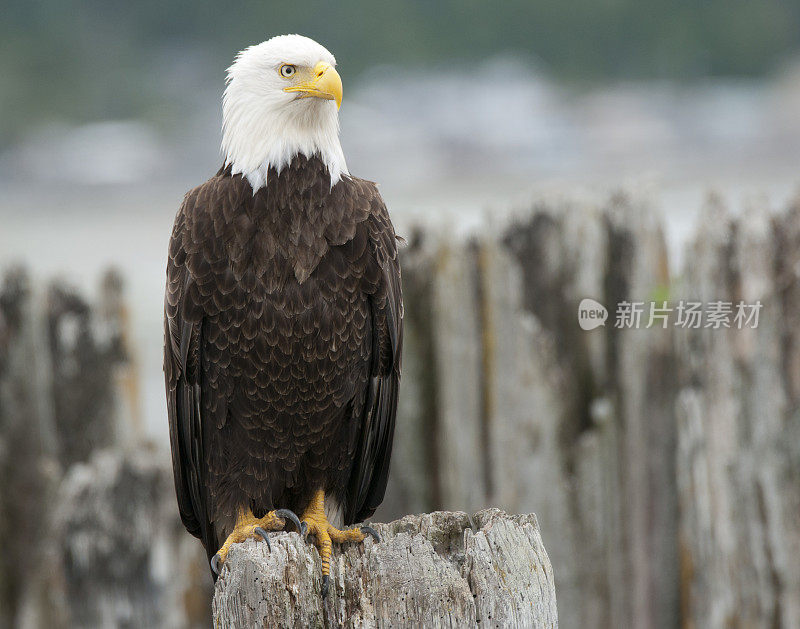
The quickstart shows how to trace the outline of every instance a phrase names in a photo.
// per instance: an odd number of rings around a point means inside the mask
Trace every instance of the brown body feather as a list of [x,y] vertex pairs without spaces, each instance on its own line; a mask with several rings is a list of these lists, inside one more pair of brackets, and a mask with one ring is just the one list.
[[382,199],[373,183],[347,176],[331,189],[327,169],[319,158],[298,156],[280,174],[270,170],[267,185],[254,194],[247,180],[224,169],[206,183],[188,193],[177,215],[170,243],[165,306],[165,371],[175,486],[182,519],[188,530],[201,539],[211,557],[233,526],[239,507],[249,507],[259,516],[275,507],[302,511],[314,490],[323,489],[342,507],[346,524],[371,516],[384,497],[397,402],[402,338],[402,306],[395,234]]

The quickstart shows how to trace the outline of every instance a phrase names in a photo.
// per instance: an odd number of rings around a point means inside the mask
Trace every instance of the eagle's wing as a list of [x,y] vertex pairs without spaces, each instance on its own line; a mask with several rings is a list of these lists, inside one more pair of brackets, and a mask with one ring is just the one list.
[[196,286],[185,264],[186,253],[184,218],[198,196],[193,190],[186,198],[177,216],[170,243],[165,301],[165,342],[164,359],[170,439],[175,487],[182,522],[190,533],[201,539],[210,557],[216,550],[216,535],[208,513],[207,487],[205,478],[204,431],[208,428],[201,415],[201,340],[203,321]]
[[372,347],[371,370],[358,445],[350,479],[348,495],[344,516],[346,524],[362,521],[371,516],[383,500],[387,483],[397,407],[403,332],[403,309],[401,289],[401,278],[395,233],[384,203],[375,188],[370,217],[366,221],[372,253],[370,262],[378,266],[379,278],[375,292],[368,296],[372,321]]

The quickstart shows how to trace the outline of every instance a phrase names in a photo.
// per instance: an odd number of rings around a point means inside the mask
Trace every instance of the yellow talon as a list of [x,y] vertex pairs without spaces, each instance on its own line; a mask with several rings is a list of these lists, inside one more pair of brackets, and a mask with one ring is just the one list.
[[240,510],[235,527],[211,561],[212,570],[219,576],[220,570],[220,565],[226,561],[231,545],[243,542],[247,539],[260,534],[271,549],[269,541],[266,535],[266,531],[278,531],[284,528],[286,519],[293,521],[299,530],[299,521],[294,513],[285,509],[269,511],[263,518],[256,518],[249,508]]
[[318,490],[312,498],[301,517],[301,522],[307,525],[306,535],[313,534],[315,538],[315,544],[321,556],[323,581],[322,588],[322,596],[326,597],[328,589],[330,569],[330,560],[332,552],[332,542],[340,543],[349,542],[362,542],[368,535],[372,535],[379,542],[378,534],[370,527],[365,526],[343,530],[337,529],[328,522],[324,508],[324,490]]

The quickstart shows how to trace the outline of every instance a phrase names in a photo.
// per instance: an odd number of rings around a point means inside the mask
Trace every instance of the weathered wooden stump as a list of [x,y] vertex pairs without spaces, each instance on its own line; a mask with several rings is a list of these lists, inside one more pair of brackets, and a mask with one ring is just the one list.
[[[681,330],[681,387],[677,408],[677,485],[679,501],[682,612],[685,627],[800,627],[800,356],[800,202],[783,212],[771,212],[762,200],[751,203],[744,214],[736,217],[720,199],[711,199],[690,245],[680,294],[688,300],[733,302],[730,321],[723,326]],[[761,305],[758,325],[738,326],[735,320],[738,302]]]
[[249,540],[233,547],[217,584],[212,608],[215,627],[381,627],[385,626],[444,627],[487,626],[516,627],[557,627],[557,618],[553,571],[542,541],[535,515],[509,515],[495,508],[478,512],[471,518],[464,512],[439,512],[404,517],[391,523],[375,525],[383,540],[377,544],[368,539],[364,545],[348,545],[334,550],[330,593],[324,601],[320,596],[321,574],[320,558],[315,548],[295,533],[279,533],[271,536],[271,552],[263,541]]
[[91,300],[62,282],[52,281],[46,290],[31,281],[24,269],[10,269],[0,283],[0,533],[6,546],[0,557],[0,627],[89,627],[112,626],[207,627],[212,589],[204,554],[195,540],[186,534],[178,519],[167,452],[148,449],[136,427],[136,374],[126,345],[126,311],[119,274],[106,273],[97,299]]
[[[393,464],[386,501],[376,517],[390,520],[404,513],[445,509],[476,510],[491,504],[511,512],[536,512],[556,575],[562,625],[571,627],[670,626],[676,624],[678,597],[677,518],[674,463],[675,441],[674,401],[677,385],[672,329],[615,330],[614,305],[624,300],[653,299],[669,290],[664,237],[648,197],[619,193],[603,203],[571,198],[543,199],[527,210],[470,235],[422,229],[412,235],[402,255],[405,301],[404,377],[401,386]],[[612,310],[605,327],[586,332],[577,325],[578,307],[583,298],[594,298]]]
[[54,516],[52,569],[63,576],[57,600],[60,622],[49,626],[77,628],[114,627],[207,627],[212,582],[200,544],[187,534],[176,517],[171,472],[167,459],[143,445],[130,453],[114,448],[95,452],[88,462],[73,465],[59,488]]

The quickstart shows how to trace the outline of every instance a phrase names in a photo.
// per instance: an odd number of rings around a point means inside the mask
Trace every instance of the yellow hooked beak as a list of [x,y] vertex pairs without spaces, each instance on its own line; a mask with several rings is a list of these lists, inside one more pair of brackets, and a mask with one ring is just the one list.
[[341,105],[343,90],[341,78],[335,68],[329,64],[324,62],[319,62],[313,69],[313,77],[309,80],[283,89],[287,92],[298,92],[301,98],[310,97],[315,97],[327,100],[335,100],[338,109]]

